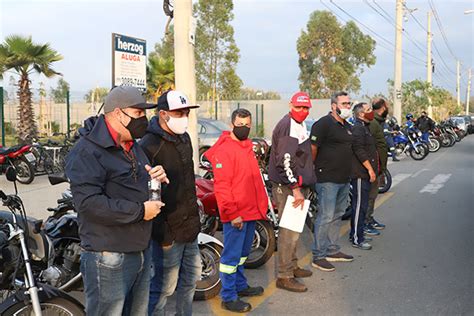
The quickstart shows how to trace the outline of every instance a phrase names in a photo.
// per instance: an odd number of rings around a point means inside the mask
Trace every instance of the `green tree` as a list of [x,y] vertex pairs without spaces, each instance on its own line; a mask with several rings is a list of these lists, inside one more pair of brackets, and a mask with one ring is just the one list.
[[3,79],[3,74],[7,71],[11,70],[19,75],[18,88],[17,94],[20,102],[18,110],[18,125],[17,129],[19,139],[30,142],[32,138],[36,138],[38,132],[32,105],[32,94],[30,86],[31,85],[30,74],[35,73],[42,74],[49,78],[61,74],[52,69],[52,64],[64,58],[59,53],[50,47],[49,43],[45,44],[38,44],[33,42],[31,37],[24,37],[16,35],[11,35],[6,38],[3,44],[0,45],[0,79]]
[[149,58],[154,57],[161,57],[167,59],[171,58],[174,62],[174,29],[173,25],[171,25],[168,31],[165,35],[161,40],[161,42],[155,44],[154,51],[150,52],[149,54]]
[[297,50],[299,57],[300,76],[299,74],[300,89],[309,93],[311,97],[329,97],[334,91],[343,90],[351,92],[356,92],[360,90],[360,76],[364,68],[375,64],[376,58],[373,52],[375,48],[375,41],[368,35],[363,34],[353,21],[349,21],[345,25],[341,25],[333,14],[327,11],[315,11],[310,16],[306,30],[303,30],[297,41]]
[[88,93],[84,96],[84,100],[89,103],[93,102],[102,103],[104,102],[105,98],[109,92],[111,90],[110,89],[103,87],[98,87],[88,91]]
[[214,103],[217,98],[222,99],[231,99],[238,96],[242,82],[236,72],[236,66],[239,60],[239,50],[234,39],[234,30],[230,23],[234,17],[232,0],[199,0],[194,7],[194,13],[197,18],[196,39],[196,49],[195,47],[196,61],[197,93],[198,99],[206,99],[209,95]]
[[154,102],[157,102],[158,97],[163,93],[170,89],[173,89],[175,84],[174,58],[169,57],[167,58],[161,57],[157,55],[149,56],[148,60],[147,71],[147,92],[148,96],[152,98]]
[[51,88],[51,95],[55,103],[66,103],[67,93],[70,89],[70,86],[68,82],[67,82],[62,78],[60,78],[57,83],[57,87],[55,88]]

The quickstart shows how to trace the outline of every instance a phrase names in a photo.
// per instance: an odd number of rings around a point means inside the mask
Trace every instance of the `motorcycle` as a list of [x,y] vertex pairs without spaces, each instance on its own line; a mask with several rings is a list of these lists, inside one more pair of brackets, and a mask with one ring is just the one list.
[[18,145],[11,147],[0,147],[0,174],[4,173],[10,166],[14,167],[16,171],[16,179],[19,183],[26,184],[30,184],[34,180],[35,174],[35,167],[34,167],[36,160],[35,156],[31,152],[31,145]]
[[415,160],[422,160],[429,154],[429,147],[418,139],[421,137],[421,133],[413,130],[407,129],[406,130],[398,132],[393,138],[395,146],[395,153],[398,157],[405,153],[406,155],[407,153]]
[[[54,285],[60,289],[68,292],[75,290],[83,290],[82,277],[80,270],[80,243],[77,214],[74,208],[72,192],[68,189],[62,194],[62,198],[58,200],[58,206],[54,208],[47,208],[52,214],[46,221],[44,227],[44,232],[53,242],[56,255],[47,269],[41,272],[41,277],[46,283]],[[200,250],[202,268],[201,279],[197,281],[194,300],[206,300],[216,296],[219,292],[221,287],[221,282],[219,274],[219,266],[220,258],[223,248],[223,244],[217,239],[201,232],[198,236],[198,246]],[[48,175],[49,180],[52,185],[68,182],[68,179],[62,175]],[[198,201],[199,206],[203,204]]]
[[0,247],[1,251],[0,264],[1,271],[0,276],[0,315],[34,315],[38,316],[45,315],[85,315],[84,307],[76,300],[64,292],[48,284],[41,283],[35,272],[38,265],[47,264],[53,256],[54,251],[48,237],[40,232],[41,221],[36,221],[26,216],[26,212],[21,199],[18,195],[15,181],[17,176],[16,171],[11,167],[6,171],[7,179],[15,183],[15,194],[7,195],[0,189],[0,198],[9,211],[0,211]]

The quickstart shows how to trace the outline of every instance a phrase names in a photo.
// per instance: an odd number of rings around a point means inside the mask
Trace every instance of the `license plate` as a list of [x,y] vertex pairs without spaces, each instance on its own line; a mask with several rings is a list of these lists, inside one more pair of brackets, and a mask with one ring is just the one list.
[[24,155],[27,160],[31,163],[36,161],[36,160],[35,156],[31,153],[27,152],[29,153],[25,153]]

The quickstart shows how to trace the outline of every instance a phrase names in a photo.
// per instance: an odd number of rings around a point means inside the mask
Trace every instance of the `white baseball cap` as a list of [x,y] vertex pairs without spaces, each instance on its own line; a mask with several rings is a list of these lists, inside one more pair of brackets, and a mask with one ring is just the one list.
[[184,93],[179,91],[169,90],[160,96],[158,100],[157,108],[158,110],[171,111],[183,109],[188,109],[199,108],[199,105],[191,105],[187,97]]

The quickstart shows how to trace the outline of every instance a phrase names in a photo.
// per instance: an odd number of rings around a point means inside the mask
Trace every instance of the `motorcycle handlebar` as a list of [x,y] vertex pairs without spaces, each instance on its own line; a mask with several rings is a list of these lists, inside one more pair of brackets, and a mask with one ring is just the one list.
[[0,192],[0,199],[4,201],[8,200],[7,199],[7,196],[1,189]]

